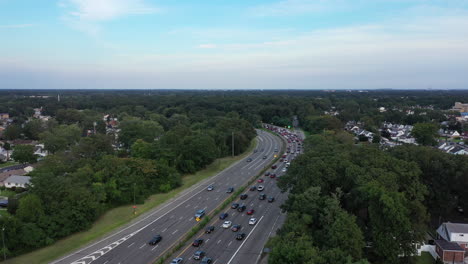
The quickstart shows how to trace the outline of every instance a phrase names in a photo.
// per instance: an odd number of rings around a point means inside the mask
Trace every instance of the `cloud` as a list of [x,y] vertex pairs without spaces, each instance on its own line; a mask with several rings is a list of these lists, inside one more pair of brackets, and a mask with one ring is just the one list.
[[0,28],[25,28],[35,26],[32,24],[15,24],[11,25],[0,25]]
[[212,49],[217,47],[217,45],[213,44],[202,44],[198,45],[198,48],[205,49]]
[[102,26],[98,23],[112,20],[123,17],[135,15],[139,15],[152,14],[160,11],[161,10],[144,2],[144,0],[60,0],[57,5],[65,11],[61,19],[66,22],[71,27],[84,32],[93,36],[96,36],[102,30]]
[[255,6],[248,10],[248,14],[249,13],[256,16],[287,16],[300,15],[310,13],[314,13],[326,11],[332,8],[337,8],[336,3],[332,3],[328,0],[282,0],[274,3]]

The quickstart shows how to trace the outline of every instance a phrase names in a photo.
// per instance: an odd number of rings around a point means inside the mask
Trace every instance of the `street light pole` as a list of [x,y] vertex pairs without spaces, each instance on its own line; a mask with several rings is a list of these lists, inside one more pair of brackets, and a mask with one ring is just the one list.
[[5,228],[3,225],[2,230],[2,235],[3,247],[3,251],[4,261],[6,261],[6,252],[5,245],[4,234]]
[[133,186],[133,205],[134,203],[133,208],[133,213],[135,216],[136,212],[136,204],[135,191],[136,183],[134,183]]
[[232,157],[234,157],[234,132],[232,132]]

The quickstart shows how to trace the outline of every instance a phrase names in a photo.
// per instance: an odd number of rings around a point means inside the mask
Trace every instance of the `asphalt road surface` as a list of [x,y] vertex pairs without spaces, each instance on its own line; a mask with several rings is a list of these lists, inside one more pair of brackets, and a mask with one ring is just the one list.
[[[143,215],[128,225],[116,231],[111,235],[99,241],[93,243],[79,250],[51,263],[94,264],[128,264],[153,263],[162,256],[186,234],[193,227],[197,224],[194,217],[195,212],[200,209],[204,209],[208,214],[230,196],[226,191],[228,187],[236,188],[243,185],[271,162],[274,157],[274,149],[281,149],[282,142],[280,138],[269,133],[258,130],[258,139],[257,152],[251,154],[215,176],[196,185],[181,193],[178,197],[171,200]],[[147,243],[157,234],[162,235],[162,241],[153,247]],[[214,185],[214,191],[207,191],[208,185]],[[247,163],[248,158],[253,160]]]
[[[200,238],[204,240],[201,246],[195,247],[191,245],[192,241],[173,256],[173,258],[180,257],[184,259],[184,263],[198,263],[201,261],[193,260],[192,257],[196,251],[200,250],[204,251],[207,257],[212,258],[214,264],[239,264],[258,263],[262,255],[264,246],[267,241],[285,221],[286,215],[281,212],[280,205],[287,199],[287,193],[281,193],[277,185],[277,180],[266,176],[262,176],[264,183],[256,183],[257,186],[261,184],[265,186],[264,191],[245,191],[250,196],[245,200],[238,199],[235,203],[244,203],[247,207],[245,211],[241,213],[235,209],[227,208],[223,212],[230,214],[227,218],[223,220],[216,218],[211,221],[209,225],[215,226],[215,231],[209,234],[200,233],[196,238]],[[286,160],[290,161],[296,157],[301,151],[297,151],[298,147],[298,142],[286,143],[291,146],[291,150],[294,154],[287,154]],[[279,177],[284,174],[283,170],[286,166],[286,162],[277,162],[277,168],[268,170],[274,173]],[[233,232],[230,228],[223,228],[222,225],[225,220],[242,226],[241,230],[237,232]],[[260,193],[275,197],[275,201],[270,203],[266,200],[259,200]],[[236,240],[236,235],[240,233],[245,233],[246,237],[242,240]],[[258,222],[254,225],[249,225],[249,218],[256,217]],[[246,215],[248,209],[255,209],[254,215]],[[303,139],[303,135],[296,132],[299,137]]]

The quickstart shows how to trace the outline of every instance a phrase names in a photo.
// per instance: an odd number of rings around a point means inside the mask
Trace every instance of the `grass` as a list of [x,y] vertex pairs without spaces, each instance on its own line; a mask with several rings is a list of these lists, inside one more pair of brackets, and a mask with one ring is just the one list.
[[247,151],[238,156],[218,159],[204,169],[192,175],[186,175],[182,177],[182,185],[179,187],[167,193],[162,193],[153,195],[148,198],[145,203],[137,206],[137,214],[133,215],[133,209],[131,205],[124,206],[111,209],[98,219],[89,230],[74,234],[56,242],[52,245],[17,257],[6,261],[5,264],[24,263],[28,263],[32,264],[39,263],[47,263],[75,250],[87,244],[92,241],[105,236],[115,229],[122,226],[144,213],[162,204],[177,195],[184,190],[205,179],[215,175],[228,167],[237,161],[247,156],[256,147],[257,141],[254,140]]
[[15,193],[14,191],[7,189],[3,190],[0,190],[0,197],[10,197],[16,195],[16,191]]
[[431,254],[427,252],[422,252],[421,256],[415,257],[416,259],[416,264],[434,264],[435,262],[435,261]]
[[19,164],[17,162],[9,161],[8,162],[2,163],[0,164],[0,168],[8,167],[9,166],[15,165]]

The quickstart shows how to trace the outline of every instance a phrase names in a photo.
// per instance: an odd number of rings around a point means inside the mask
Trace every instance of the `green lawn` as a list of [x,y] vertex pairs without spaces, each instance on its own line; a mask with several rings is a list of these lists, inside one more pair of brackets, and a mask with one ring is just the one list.
[[97,220],[89,230],[72,235],[58,241],[52,245],[6,261],[5,263],[10,264],[16,263],[20,264],[25,263],[33,264],[38,263],[46,263],[56,259],[83,246],[92,241],[105,236],[113,230],[127,223],[142,214],[176,196],[182,191],[199,182],[204,179],[217,174],[239,160],[250,154],[257,144],[257,140],[254,140],[248,150],[243,154],[239,156],[222,158],[217,160],[211,164],[205,169],[198,172],[192,175],[185,175],[182,179],[182,186],[167,193],[151,195],[143,204],[137,206],[137,215],[133,215],[133,210],[131,205],[119,207],[110,210]]
[[9,166],[15,165],[19,164],[17,162],[9,161],[8,162],[2,163],[0,164],[0,168],[8,167]]
[[0,190],[0,196],[4,197],[8,197],[12,196],[16,194],[15,192],[8,189],[4,190]]
[[417,261],[416,264],[434,264],[435,262],[434,258],[429,254],[431,253],[426,252],[422,252],[421,256],[415,257]]

